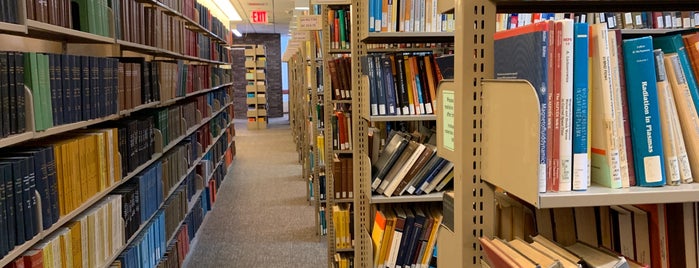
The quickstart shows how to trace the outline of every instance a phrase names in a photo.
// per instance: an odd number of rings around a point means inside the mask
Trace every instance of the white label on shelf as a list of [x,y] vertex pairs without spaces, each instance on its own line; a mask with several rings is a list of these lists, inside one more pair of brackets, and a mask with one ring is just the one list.
[[299,17],[298,26],[298,30],[304,30],[308,31],[315,30],[322,30],[322,16],[320,15],[304,15]]
[[443,136],[443,147],[451,151],[455,151],[454,137],[455,139],[455,124],[454,126],[455,118],[455,93],[452,91],[445,91],[441,92],[443,97],[442,102],[442,107],[443,115],[442,113]]
[[660,156],[654,156],[644,157],[644,164],[645,168],[644,170],[646,174],[646,181],[650,183],[651,182],[658,182],[662,180],[662,176],[661,167],[662,164],[660,160]]

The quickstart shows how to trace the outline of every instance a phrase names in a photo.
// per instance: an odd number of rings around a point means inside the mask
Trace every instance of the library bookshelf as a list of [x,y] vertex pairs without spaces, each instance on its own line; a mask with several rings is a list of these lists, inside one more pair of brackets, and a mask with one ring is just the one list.
[[[38,88],[27,85],[20,91],[24,98],[25,131],[0,138],[0,146],[4,153],[11,154],[41,143],[47,144],[98,128],[117,127],[120,122],[141,118],[163,111],[182,111],[188,104],[191,115],[168,118],[172,128],[167,130],[162,126],[151,125],[152,136],[144,137],[152,146],[152,152],[143,156],[138,165],[129,168],[112,182],[95,192],[47,226],[39,226],[37,233],[23,243],[10,246],[9,251],[0,258],[1,267],[15,263],[31,250],[51,241],[61,232],[99,206],[125,186],[139,180],[147,170],[166,161],[182,164],[181,169],[167,171],[172,177],[164,185],[160,202],[153,205],[154,212],[142,220],[130,237],[123,237],[125,230],[112,230],[119,236],[108,255],[101,256],[94,266],[109,267],[143,236],[159,217],[176,217],[165,211],[171,203],[171,197],[187,195],[187,204],[181,207],[182,213],[176,224],[166,226],[171,232],[161,238],[163,244],[174,243],[185,225],[192,229],[195,225],[190,216],[196,212],[203,215],[211,206],[216,192],[235,154],[234,126],[232,122],[232,76],[230,72],[230,56],[218,49],[231,40],[230,34],[217,35],[211,19],[200,19],[196,12],[208,10],[202,6],[195,7],[195,1],[188,1],[191,6],[180,5],[176,9],[156,0],[111,1],[103,26],[108,26],[106,36],[54,25],[36,18],[28,19],[28,1],[17,1],[17,10],[7,11],[19,14],[17,23],[0,23],[0,34],[5,41],[0,46],[1,51],[27,53],[69,55],[80,57],[114,58],[143,66],[163,62],[207,70],[205,75],[197,76],[197,83],[190,78],[191,86],[181,84],[182,91],[170,96],[144,97],[126,107],[115,99],[125,94],[112,87],[114,99],[98,101],[113,103],[112,107],[98,115],[63,123],[56,120],[47,128],[41,128],[37,122],[41,108],[38,100],[41,96]],[[120,28],[122,22],[116,2],[147,8],[186,26],[189,31],[201,34],[200,41],[209,44],[210,48],[206,51],[174,47],[146,45],[145,39],[138,42],[126,41],[124,33],[135,29]],[[94,92],[102,93],[122,80],[115,67],[113,84],[94,84]],[[116,150],[114,168],[121,169],[122,156],[129,157],[126,151]],[[192,149],[191,155],[182,159],[173,158],[184,152],[186,147]],[[167,248],[162,248],[162,254],[152,261],[155,266],[162,261]],[[84,163],[97,165],[98,159],[88,159]],[[152,79],[166,83],[171,82],[154,75]],[[41,203],[34,207],[39,216],[42,212]],[[53,84],[46,90],[56,90],[58,84]],[[123,85],[131,90],[135,88],[136,82],[132,85]],[[187,235],[194,238],[197,228]],[[37,198],[44,194],[37,189]],[[178,73],[177,76],[187,76],[187,73]],[[41,225],[41,217],[37,216],[38,224]],[[56,107],[55,100],[48,100]],[[67,202],[59,198],[56,202]],[[100,79],[108,79],[106,74]]]
[[[440,1],[439,9],[454,13],[457,21],[454,35],[455,49],[455,80],[442,82],[438,91],[439,100],[452,95],[454,102],[454,117],[450,118],[445,114],[437,114],[438,133],[443,133],[438,140],[438,154],[456,163],[455,174],[453,229],[440,228],[438,244],[438,265],[452,267],[478,267],[484,255],[478,241],[478,237],[492,237],[495,232],[496,218],[494,200],[495,188],[503,189],[537,208],[573,207],[646,203],[650,201],[657,203],[696,202],[695,185],[691,184],[674,187],[651,188],[605,189],[594,187],[584,192],[560,193],[537,193],[536,180],[530,160],[536,159],[535,152],[531,146],[538,146],[538,141],[528,144],[522,142],[533,142],[529,138],[516,135],[497,135],[492,131],[503,126],[493,120],[504,119],[513,124],[513,113],[525,117],[538,116],[537,106],[530,103],[533,89],[528,85],[511,81],[489,81],[494,77],[493,64],[493,37],[497,13],[544,12],[684,11],[695,8],[693,1],[507,1],[493,0],[457,1]],[[494,111],[513,101],[512,93],[525,99],[530,105],[519,105]],[[531,156],[515,162],[512,158],[517,153]],[[495,170],[497,163],[507,165],[507,170]],[[521,122],[511,127],[521,132],[524,126]],[[494,161],[496,155],[508,157],[502,160]],[[506,138],[515,138],[516,142],[508,143]],[[496,143],[502,143],[501,147],[489,148]],[[455,122],[453,126],[446,124],[451,120]],[[514,91],[508,91],[509,87],[515,87]],[[505,149],[498,154],[497,148]]]

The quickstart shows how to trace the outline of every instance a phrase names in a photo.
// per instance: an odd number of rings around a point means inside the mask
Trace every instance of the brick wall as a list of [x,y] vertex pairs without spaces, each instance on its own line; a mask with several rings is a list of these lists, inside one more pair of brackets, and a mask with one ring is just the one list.
[[[266,70],[267,85],[268,113],[269,117],[283,117],[281,59],[280,34],[248,34],[240,38],[234,38],[233,44],[254,44],[266,46],[266,52],[267,66]],[[246,95],[245,90],[246,81],[244,79],[245,68],[244,67],[244,50],[233,50],[233,72],[235,80],[234,85],[234,94],[235,118],[246,118],[247,105],[245,103],[245,99]]]

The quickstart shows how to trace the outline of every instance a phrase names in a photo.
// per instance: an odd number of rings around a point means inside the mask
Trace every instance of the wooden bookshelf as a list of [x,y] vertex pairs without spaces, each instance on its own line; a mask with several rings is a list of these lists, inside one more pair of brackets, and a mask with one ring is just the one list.
[[70,43],[115,43],[115,37],[107,37],[72,29],[32,20],[27,20],[28,35],[37,38],[43,38],[51,40],[63,40]]
[[28,30],[27,26],[23,24],[17,24],[4,22],[0,22],[0,32],[14,33],[21,34],[26,34]]

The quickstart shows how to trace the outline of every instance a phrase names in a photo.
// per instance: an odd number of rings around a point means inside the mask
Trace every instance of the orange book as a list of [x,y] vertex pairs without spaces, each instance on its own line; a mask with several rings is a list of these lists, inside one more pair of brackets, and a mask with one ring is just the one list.
[[683,39],[689,60],[693,70],[695,78],[699,77],[699,33],[695,32],[694,33],[688,34],[683,36]]
[[34,249],[26,251],[23,255],[24,263],[24,267],[27,268],[42,268],[44,267],[43,262],[43,255],[41,250],[35,249]]
[[410,62],[410,56],[404,55],[403,66],[405,77],[404,81],[408,97],[409,106],[410,114],[415,116],[419,110],[419,103],[416,101],[417,97],[414,91],[414,80]]
[[424,58],[426,75],[427,79],[426,84],[428,87],[428,91],[430,95],[429,99],[431,100],[431,104],[434,112],[437,108],[436,103],[436,86],[437,86],[434,68],[432,67],[433,59],[433,55],[425,55]]

